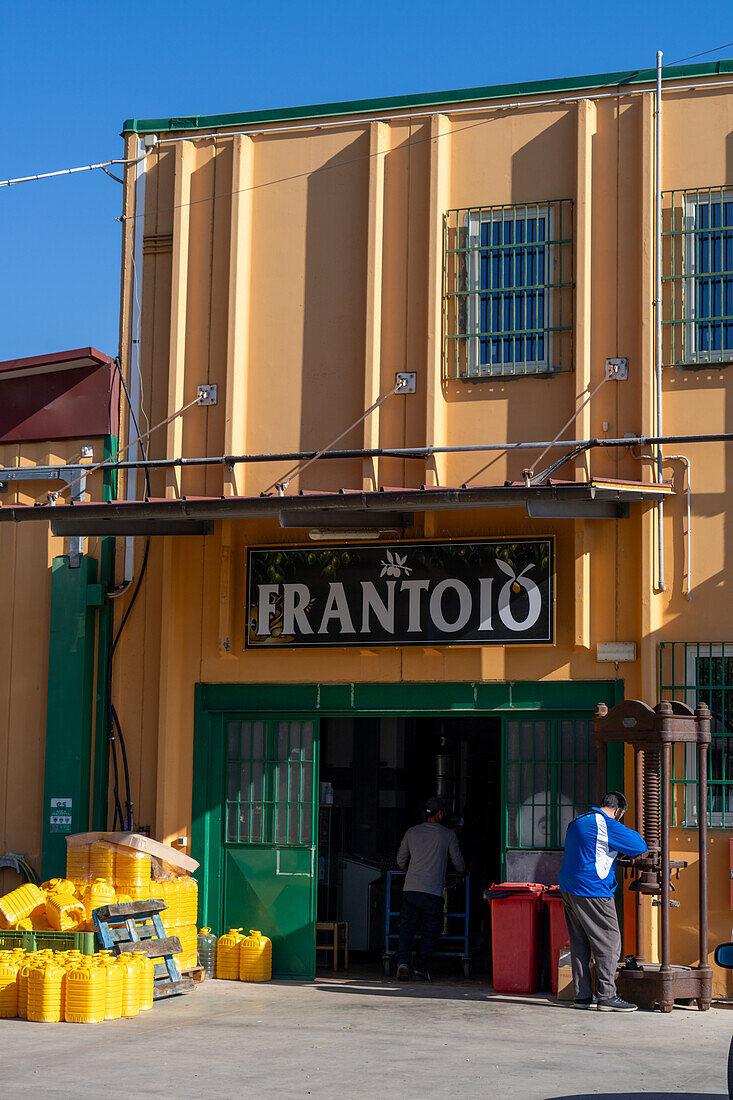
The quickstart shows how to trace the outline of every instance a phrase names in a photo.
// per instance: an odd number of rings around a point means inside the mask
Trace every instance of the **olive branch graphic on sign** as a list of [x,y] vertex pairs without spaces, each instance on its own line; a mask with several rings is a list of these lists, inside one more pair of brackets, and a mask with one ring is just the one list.
[[404,575],[408,576],[412,573],[412,568],[406,565],[407,555],[400,557],[398,553],[393,553],[387,548],[386,553],[387,560],[380,563],[383,567],[380,573],[380,578],[386,576],[398,578]]
[[520,584],[521,579],[526,572],[533,568],[534,563],[529,563],[518,575],[512,567],[498,557],[495,557],[496,565],[510,578],[511,584],[511,588],[514,593],[519,593],[524,586]]

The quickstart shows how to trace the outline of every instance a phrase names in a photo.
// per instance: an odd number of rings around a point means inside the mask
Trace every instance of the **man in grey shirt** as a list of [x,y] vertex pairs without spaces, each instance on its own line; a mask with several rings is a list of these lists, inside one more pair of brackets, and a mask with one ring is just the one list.
[[413,943],[416,932],[420,929],[421,937],[412,978],[419,981],[430,981],[429,969],[432,963],[443,920],[443,898],[448,856],[459,875],[465,874],[465,863],[460,851],[455,833],[442,824],[447,816],[447,807],[442,799],[433,796],[425,804],[426,822],[408,829],[402,841],[397,857],[397,863],[401,870],[406,871],[401,912],[397,975],[398,980],[405,981],[410,980]]

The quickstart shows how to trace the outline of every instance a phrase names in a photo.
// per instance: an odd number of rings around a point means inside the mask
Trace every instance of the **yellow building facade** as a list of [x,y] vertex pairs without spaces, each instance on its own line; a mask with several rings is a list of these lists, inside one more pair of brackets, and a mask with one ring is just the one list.
[[[295,900],[281,921],[294,946],[279,972],[308,973],[311,921],[343,913],[347,861],[382,867],[422,798],[440,788],[480,850],[475,879],[552,877],[567,820],[595,798],[592,708],[626,698],[709,703],[714,719],[710,813],[711,946],[729,937],[732,814],[727,746],[728,641],[726,493],[732,450],[726,440],[689,439],[731,433],[726,404],[733,350],[733,62],[664,70],[661,120],[662,362],[656,352],[656,109],[653,73],[623,74],[237,116],[128,120],[126,125],[120,363],[141,432],[160,424],[146,441],[149,487],[140,469],[119,468],[118,506],[85,506],[86,554],[98,553],[97,540],[116,538],[117,584],[132,580],[112,609],[118,628],[145,560],[143,581],[114,658],[111,692],[126,746],[134,820],[200,859],[204,923],[238,924],[237,912],[274,912],[285,882]],[[677,883],[673,961],[695,963],[696,819],[692,763],[676,757],[674,849],[691,863]],[[633,765],[616,758],[610,774],[633,791]],[[90,766],[93,812],[102,813],[103,789]],[[138,434],[123,402],[121,444]],[[640,439],[686,436],[657,450]],[[34,522],[27,528],[45,549],[46,527]],[[624,925],[631,944],[634,914],[629,902]],[[658,950],[651,906],[649,956]]]

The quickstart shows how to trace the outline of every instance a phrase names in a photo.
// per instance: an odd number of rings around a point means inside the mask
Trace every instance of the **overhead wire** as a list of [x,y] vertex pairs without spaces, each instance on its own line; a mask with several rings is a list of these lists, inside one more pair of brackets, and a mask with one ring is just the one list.
[[101,170],[105,171],[109,166],[134,164],[147,157],[151,150],[146,148],[145,153],[138,157],[132,158],[117,158],[97,163],[77,167],[4,180],[0,181],[0,187],[7,187],[23,183],[34,182],[39,180],[76,174],[89,171]]
[[[640,76],[648,70],[636,69],[627,81],[611,81],[596,86],[602,88],[617,88],[615,92],[594,94],[594,90],[570,96],[554,96],[548,99],[519,101],[451,109],[447,112],[454,116],[460,113],[490,111],[492,116],[442,133],[412,140],[392,149],[382,149],[341,162],[322,165],[317,171],[328,171],[352,166],[392,152],[408,150],[417,145],[438,141],[443,137],[451,137],[494,121],[498,113],[524,108],[528,110],[545,105],[553,106],[577,102],[582,99],[600,99],[644,94],[643,88],[629,88],[629,80]],[[153,213],[167,213],[179,210],[311,176],[313,169],[233,190],[206,196],[170,206],[147,207],[146,211],[116,217],[119,222],[133,221]],[[220,131],[201,134],[186,133],[180,137],[157,139],[155,149],[164,144],[185,141],[226,139],[241,135],[260,136],[265,133],[289,133],[295,130],[310,130],[316,132],[331,127],[315,121],[298,127],[281,127],[263,128],[255,125],[244,131]],[[429,120],[439,111],[432,111],[348,118],[347,125],[365,125],[373,121]],[[719,83],[707,85],[683,85],[678,90],[696,90],[702,87],[721,87]],[[343,121],[331,125],[344,126]]]
[[[262,182],[246,187],[211,195],[166,207],[153,207],[132,215],[121,215],[115,219],[121,222],[132,221],[154,213],[166,213],[222,199],[276,185],[312,176],[314,169],[309,169],[288,176]],[[350,167],[373,159],[380,156],[386,156],[388,152],[410,150],[413,146],[437,141],[442,137],[455,135],[487,124],[495,120],[492,116],[444,133],[408,141],[395,149],[382,149],[356,157],[346,161],[322,165],[317,171],[330,171]],[[211,139],[232,137],[237,135],[224,132],[210,135]],[[490,109],[495,110],[510,110],[509,104]],[[359,124],[366,120],[356,119],[355,123]],[[193,137],[176,140],[193,140]],[[401,119],[409,116],[397,116]]]
[[681,63],[714,53],[729,47],[733,47],[733,42],[727,42],[717,47],[679,59],[667,63],[668,66],[676,65]]

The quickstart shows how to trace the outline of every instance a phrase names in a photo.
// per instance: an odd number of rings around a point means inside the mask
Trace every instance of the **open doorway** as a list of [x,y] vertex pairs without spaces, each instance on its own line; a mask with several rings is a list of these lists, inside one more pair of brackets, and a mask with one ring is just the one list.
[[448,907],[456,916],[446,923],[445,953],[438,965],[449,969],[468,954],[475,969],[483,969],[488,943],[489,908],[483,900],[483,889],[501,876],[501,720],[491,718],[375,717],[325,719],[321,723],[318,921],[349,921],[350,948],[357,961],[381,965],[397,943],[388,936],[396,931],[400,884],[395,857],[405,829],[424,820],[423,808],[426,798],[438,793],[446,802],[470,873],[468,891],[457,883],[448,897]]

